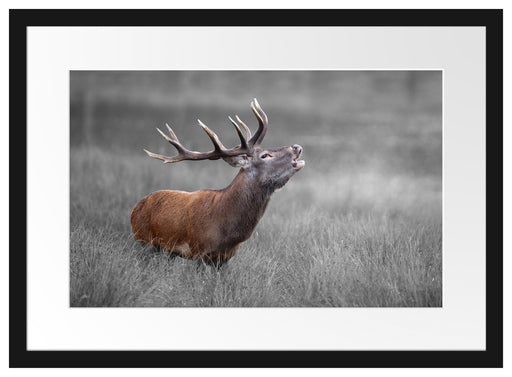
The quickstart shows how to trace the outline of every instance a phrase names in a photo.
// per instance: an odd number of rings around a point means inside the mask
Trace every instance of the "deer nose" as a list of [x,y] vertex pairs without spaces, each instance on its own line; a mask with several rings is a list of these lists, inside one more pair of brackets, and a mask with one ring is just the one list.
[[302,147],[300,145],[296,144],[292,146],[292,148],[296,154],[300,154],[302,151]]

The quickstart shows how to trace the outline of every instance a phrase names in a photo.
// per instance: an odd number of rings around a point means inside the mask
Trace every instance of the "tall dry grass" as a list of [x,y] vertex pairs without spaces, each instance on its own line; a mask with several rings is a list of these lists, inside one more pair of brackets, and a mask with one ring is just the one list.
[[[82,172],[71,184],[71,306],[437,306],[441,305],[442,238],[438,188],[423,179],[378,177],[373,174],[327,175],[305,169],[299,173],[281,190],[274,194],[266,213],[252,237],[242,245],[236,256],[220,271],[162,253],[136,243],[130,233],[129,212],[138,199],[156,188],[170,187],[179,174],[165,170],[159,175],[151,175],[151,163],[141,156],[116,155],[87,148],[73,152],[72,170]],[[198,168],[201,172],[180,182],[182,186],[208,187],[211,179],[210,170]],[[217,179],[227,184],[234,173],[228,166],[214,173]],[[163,170],[169,167],[157,164]]]

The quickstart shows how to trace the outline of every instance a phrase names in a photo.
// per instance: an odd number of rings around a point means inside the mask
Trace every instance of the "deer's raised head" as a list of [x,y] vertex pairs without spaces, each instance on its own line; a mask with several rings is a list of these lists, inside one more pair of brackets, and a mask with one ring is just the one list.
[[268,125],[268,118],[256,99],[251,103],[251,108],[259,122],[258,131],[253,135],[244,122],[237,116],[235,117],[238,122],[228,117],[235,128],[240,140],[240,145],[230,149],[225,148],[216,134],[212,131],[202,122],[198,120],[199,124],[208,135],[215,148],[209,152],[198,152],[187,150],[179,141],[172,129],[167,125],[169,136],[157,129],[163,137],[177,149],[179,155],[168,157],[144,150],[151,157],[161,160],[165,163],[179,162],[185,160],[211,160],[222,159],[234,167],[239,167],[258,184],[273,190],[281,187],[298,171],[303,168],[305,164],[303,160],[298,160],[302,152],[302,147],[296,144],[291,146],[269,149],[262,149],[260,145],[266,133]]

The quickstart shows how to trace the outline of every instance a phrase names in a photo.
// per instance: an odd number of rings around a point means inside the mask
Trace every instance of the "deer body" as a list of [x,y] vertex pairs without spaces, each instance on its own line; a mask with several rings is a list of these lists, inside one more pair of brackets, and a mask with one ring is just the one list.
[[[298,145],[273,149],[262,149],[258,147],[266,131],[267,117],[257,103],[251,106],[260,123],[260,127],[254,137],[248,141],[244,138],[235,122],[230,119],[236,128],[242,144],[230,150],[226,150],[212,131],[200,123],[214,143],[215,150],[207,153],[191,152],[185,149],[178,141],[172,130],[168,127],[171,139],[159,130],[166,139],[178,149],[179,155],[171,158],[147,152],[149,156],[168,162],[175,162],[187,159],[215,159],[222,158],[232,166],[240,167],[240,171],[229,186],[221,190],[203,190],[190,192],[164,190],[152,194],[141,200],[133,209],[131,213],[132,230],[137,240],[183,257],[218,264],[229,260],[236,252],[240,244],[249,238],[263,215],[272,194],[277,189],[283,186],[293,174],[304,166],[304,161],[296,161],[303,149]],[[237,118],[250,138],[250,130]]]
[[160,191],[145,198],[132,210],[132,217],[133,231],[137,238],[147,243],[162,249],[171,251],[185,258],[206,260],[214,262],[221,262],[227,260],[233,256],[238,248],[239,244],[249,238],[263,214],[270,198],[270,193],[245,189],[246,179],[245,174],[241,171],[230,186],[222,190],[203,190],[190,193],[177,191]]

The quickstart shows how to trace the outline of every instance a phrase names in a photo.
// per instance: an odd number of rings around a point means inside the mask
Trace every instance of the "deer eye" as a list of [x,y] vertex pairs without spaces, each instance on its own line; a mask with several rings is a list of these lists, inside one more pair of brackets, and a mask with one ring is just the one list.
[[268,153],[266,153],[262,155],[259,157],[262,159],[264,159],[270,156]]

